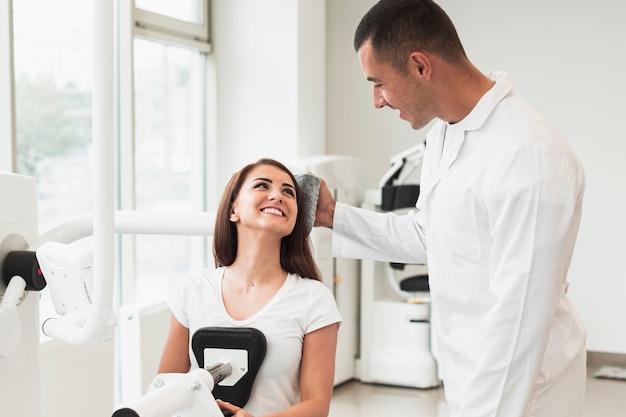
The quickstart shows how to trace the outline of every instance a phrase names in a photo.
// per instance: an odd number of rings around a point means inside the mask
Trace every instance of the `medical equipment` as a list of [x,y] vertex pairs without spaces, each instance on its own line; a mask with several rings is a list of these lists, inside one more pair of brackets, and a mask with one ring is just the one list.
[[[3,405],[3,413],[18,417],[36,417],[41,415],[40,370],[40,333],[39,294],[35,293],[47,285],[36,265],[36,251],[49,252],[51,242],[55,242],[52,266],[63,277],[63,268],[73,268],[70,260],[74,258],[84,265],[76,270],[85,280],[74,278],[75,285],[68,289],[69,295],[63,290],[51,292],[50,297],[61,297],[52,303],[65,315],[49,316],[44,325],[44,332],[69,344],[84,345],[99,341],[111,322],[113,308],[111,300],[107,300],[108,295],[113,293],[113,275],[98,274],[97,267],[93,269],[93,277],[80,271],[92,262],[92,254],[69,244],[97,232],[97,213],[90,213],[69,220],[37,237],[37,205],[35,181],[31,178],[15,174],[1,172],[0,177],[0,188],[8,198],[0,198],[0,265],[4,279],[0,279],[0,361],[0,401]],[[111,232],[123,233],[203,235],[212,235],[215,216],[211,213],[149,213],[116,211],[111,213],[114,220]],[[28,387],[29,401],[24,401],[23,387]],[[99,315],[106,318],[101,327],[97,322]],[[59,249],[70,250],[64,256]],[[97,282],[98,276],[103,277],[105,282]],[[112,258],[106,264],[113,264]],[[82,309],[80,313],[74,307]]]
[[[61,319],[79,328],[85,325],[92,311],[93,297],[93,259],[91,250],[54,242],[45,242],[36,250],[19,250],[7,252],[1,266],[1,281],[5,283],[7,288],[0,307],[0,327],[4,334],[4,339],[0,346],[0,356],[12,356],[20,343],[21,333],[16,310],[27,292],[40,291],[47,287],[58,317],[48,319],[53,320]],[[107,327],[108,331],[118,323],[110,305],[108,309],[110,316]],[[110,339],[110,335],[103,331],[97,340],[105,341]],[[47,334],[46,320],[43,325],[43,333]]]
[[[332,230],[325,228],[318,227],[313,229],[310,235],[314,250],[315,259],[323,278],[323,282],[327,285],[334,295],[343,320],[338,336],[334,383],[338,384],[346,382],[357,377],[357,372],[355,360],[358,354],[359,292],[359,271],[360,261],[352,259],[333,258],[332,253]],[[363,195],[365,191],[368,168],[368,164],[366,160],[359,158],[340,155],[321,155],[301,158],[293,165],[322,178],[337,201],[352,205],[360,205],[363,201]],[[297,168],[290,167],[294,173],[298,173]]]
[[20,276],[14,276],[7,286],[0,305],[0,328],[3,329],[3,338],[0,342],[0,356],[8,357],[13,355],[17,349],[21,338],[21,328],[17,311],[17,307],[21,301],[26,287],[26,283]]
[[244,408],[249,398],[254,380],[265,356],[266,348],[266,339],[262,332],[253,328],[234,328],[206,327],[197,330],[192,337],[191,346],[200,367],[185,374],[176,373],[156,375],[146,395],[128,407],[121,408],[114,412],[112,417],[224,417],[224,413],[218,407],[213,394],[223,400]]
[[[0,188],[4,196],[0,199],[0,265],[4,263],[7,254],[14,251],[35,251],[45,242],[71,243],[79,238],[93,235],[93,288],[90,311],[85,320],[67,320],[67,315],[45,320],[45,333],[52,338],[74,345],[86,345],[98,341],[110,322],[113,297],[114,233],[195,234],[212,235],[214,216],[207,213],[163,214],[114,212],[114,125],[113,103],[114,91],[113,68],[102,65],[94,65],[93,84],[93,155],[94,178],[93,185],[93,213],[73,219],[37,238],[37,203],[34,179],[9,173],[0,173]],[[37,417],[42,415],[41,375],[40,370],[39,297],[30,295],[24,277],[10,277],[7,289],[0,281],[0,294],[3,298],[0,323],[0,340],[4,340],[3,347],[7,356],[0,355],[0,398],[3,414],[18,417]],[[113,63],[113,1],[97,0],[93,6],[95,62]]]
[[[0,380],[0,400],[7,415],[31,417],[41,416],[40,378],[39,373],[40,354],[38,298],[29,293],[40,290],[48,284],[50,288],[50,294],[58,316],[47,319],[44,323],[44,332],[71,344],[90,344],[104,339],[103,334],[114,322],[112,303],[102,299],[104,294],[112,292],[113,276],[109,276],[98,286],[91,252],[69,244],[94,233],[96,219],[94,214],[86,214],[67,221],[36,238],[37,205],[34,179],[7,173],[0,173],[0,188],[16,198],[0,200],[0,265],[4,277],[0,281],[0,371],[4,376]],[[112,213],[114,221],[112,232],[138,234],[212,235],[215,217],[212,213],[151,213],[116,211]],[[104,327],[87,325],[94,315],[105,315],[108,319]],[[23,387],[28,387],[32,398],[27,403],[21,400]],[[48,333],[49,323],[58,331]],[[108,287],[106,291],[97,291],[98,287]],[[49,281],[43,280],[46,274]]]
[[[9,276],[8,288],[6,282],[0,278],[0,295],[3,304],[0,308],[0,343],[2,347],[0,358],[0,403],[2,405],[2,415],[25,417],[41,415],[39,375],[39,328],[38,297],[30,294],[19,280],[12,280],[13,276]],[[4,196],[0,199],[0,264],[4,265],[10,252],[27,250],[31,243],[37,237],[37,205],[35,181],[31,178],[15,174],[0,172],[0,188]],[[18,401],[23,395],[23,387],[28,387],[29,392],[34,393],[28,401]]]
[[[84,326],[87,321],[92,309],[93,297],[93,257],[91,249],[83,248],[72,245],[55,242],[46,242],[37,249],[36,256],[40,269],[48,284],[50,294],[56,313],[65,320],[78,326]],[[108,341],[112,336],[112,328],[117,325],[117,319],[111,307],[109,319],[103,333],[95,341]],[[46,320],[42,327],[45,335],[47,329]]]
[[[364,259],[361,263],[361,335],[360,380],[367,382],[421,388],[436,387],[440,385],[436,361],[432,353],[430,301],[427,266],[383,263]],[[362,207],[374,210],[400,212],[414,207],[419,193],[418,176],[414,183],[408,183],[412,175],[419,172],[425,148],[424,142],[392,157],[390,169],[383,175],[377,190],[368,190]]]
[[[3,343],[0,347],[0,357],[5,349],[8,357],[19,343],[19,334],[16,315],[12,311],[29,291],[39,291],[48,285],[57,316],[45,319],[42,329],[45,334],[71,344],[84,345],[109,339],[111,330],[117,323],[112,304],[103,294],[112,293],[113,276],[101,277],[105,282],[98,285],[94,276],[96,271],[93,267],[93,250],[69,244],[94,233],[94,214],[86,214],[69,220],[43,234],[30,245],[11,235],[6,238],[7,242],[17,241],[18,247],[14,250],[6,249],[4,259],[0,258],[5,286],[15,276],[14,283],[0,310],[0,332],[6,335]],[[215,216],[211,213],[149,213],[128,211],[114,211],[113,232],[133,234],[161,234],[208,235],[212,233]],[[93,316],[107,316],[107,321],[96,326]],[[24,289],[19,281],[20,276],[25,282]],[[1,178],[10,174],[0,173]],[[16,176],[8,176],[14,180]]]
[[6,285],[6,289],[0,303],[0,329],[3,329],[3,337],[0,341],[0,356],[8,357],[13,355],[18,348],[21,337],[21,327],[18,314],[17,309],[26,295],[26,291],[39,291],[45,287],[46,283],[39,269],[34,253],[26,251],[10,251],[5,257],[2,263],[1,276],[0,282],[2,282]]
[[422,162],[425,150],[425,142],[421,142],[393,156],[390,160],[391,167],[387,171],[382,177],[379,183],[379,188],[396,184],[397,185],[406,183],[411,174],[415,172],[420,173]]
[[206,370],[198,368],[185,374],[174,373],[168,374],[162,374],[155,377],[147,394],[131,407],[119,409],[113,413],[112,417],[170,417],[174,416],[183,417],[225,417],[217,405],[211,393],[215,383],[215,376]]

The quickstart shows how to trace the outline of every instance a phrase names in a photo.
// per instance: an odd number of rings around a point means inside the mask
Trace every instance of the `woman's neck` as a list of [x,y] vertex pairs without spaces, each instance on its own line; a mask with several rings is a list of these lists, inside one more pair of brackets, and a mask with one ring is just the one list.
[[239,242],[236,259],[229,267],[229,275],[233,276],[242,286],[257,286],[275,282],[283,282],[286,276],[286,272],[282,267],[280,259],[280,242],[272,244],[270,242],[259,240],[245,240]]

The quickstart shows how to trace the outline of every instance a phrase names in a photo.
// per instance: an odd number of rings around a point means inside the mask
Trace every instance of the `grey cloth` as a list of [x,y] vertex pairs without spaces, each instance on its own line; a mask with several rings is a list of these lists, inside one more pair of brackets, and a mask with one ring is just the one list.
[[309,234],[313,227],[321,180],[319,178],[310,174],[306,173],[295,175],[296,180],[303,196],[303,206],[299,209],[304,211],[304,216]]

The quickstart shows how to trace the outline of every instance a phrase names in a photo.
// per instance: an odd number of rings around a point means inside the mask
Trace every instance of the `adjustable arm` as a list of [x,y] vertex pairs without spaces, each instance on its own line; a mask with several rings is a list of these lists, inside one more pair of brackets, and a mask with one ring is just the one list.
[[8,253],[2,263],[1,274],[2,283],[6,285],[6,289],[3,296],[0,305],[0,356],[8,357],[13,355],[17,350],[21,340],[21,327],[18,314],[17,309],[26,295],[26,291],[39,291],[45,287],[46,283],[39,269],[34,253],[27,251],[13,251]]
[[122,408],[114,412],[112,417],[170,417],[174,416],[183,417],[225,417],[217,405],[211,392],[214,386],[214,379],[211,373],[206,370],[198,368],[186,374],[173,373],[156,375],[147,394],[141,398],[129,408]]
[[21,337],[21,331],[19,319],[16,309],[24,295],[24,291],[26,287],[26,281],[21,277],[16,275],[10,280],[0,304],[0,328],[2,332],[0,339],[0,357],[8,357],[13,355],[16,351],[19,345]]
[[[84,320],[68,320],[72,317],[47,319],[44,323],[44,334],[74,345],[90,344],[101,338],[111,324],[112,309],[113,277],[111,263],[102,262],[98,265],[95,257],[98,252],[94,250],[93,266],[91,257],[87,256],[87,252],[66,245],[77,240],[94,234],[94,214],[85,214],[65,222],[43,234],[29,249],[36,250],[47,279],[53,280],[52,271],[56,269],[68,275],[69,280],[51,283],[51,295],[55,304],[60,304],[60,299],[71,297],[74,305],[79,305],[83,285],[68,287],[79,281],[85,273],[93,274],[93,283],[89,275],[89,304],[83,306]],[[215,214],[203,212],[189,213],[162,212],[114,211],[113,233],[126,234],[208,235],[213,233]],[[62,288],[57,290],[58,282]]]
[[113,417],[224,417],[223,412],[219,409],[211,392],[216,384],[232,374],[232,366],[230,362],[218,362],[205,370],[201,368],[193,370],[186,374],[175,373],[161,374],[155,377],[147,394],[129,408],[122,408],[114,412]]

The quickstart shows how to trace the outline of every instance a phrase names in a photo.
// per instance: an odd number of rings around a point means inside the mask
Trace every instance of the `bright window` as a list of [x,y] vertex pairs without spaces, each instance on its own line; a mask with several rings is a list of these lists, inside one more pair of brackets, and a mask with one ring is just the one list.
[[[118,205],[123,210],[194,212],[204,210],[208,185],[205,173],[207,104],[206,93],[208,35],[207,20],[209,3],[205,0],[187,0],[171,8],[172,1],[136,1],[148,10],[135,9],[131,14],[132,2],[120,1],[121,15],[145,18],[146,23],[121,19],[120,30],[129,36],[119,35],[119,43],[132,53],[118,55],[119,79],[130,80],[119,93],[120,99],[132,104],[131,111],[119,111],[125,122],[121,124],[118,140],[120,160],[116,161],[118,172]],[[17,171],[37,180],[40,234],[71,218],[93,211],[92,119],[93,29],[92,0],[20,0],[13,2]],[[144,235],[120,240],[120,301],[131,303],[163,298],[174,280],[207,264],[207,239],[203,237]],[[43,303],[42,315],[52,315],[51,303]]]
[[[136,38],[134,42],[135,164],[135,209],[162,212],[197,212],[203,210],[205,178],[203,169],[204,141],[204,118],[205,98],[203,93],[206,55],[189,49]],[[162,298],[162,292],[169,290],[171,282],[204,265],[206,249],[201,239],[185,236],[161,236],[150,235],[136,237],[137,299]]]
[[92,171],[91,156],[92,130],[91,107],[92,83],[92,33],[91,2],[82,0],[20,0],[14,2],[14,46],[17,166],[18,173],[34,177],[37,181],[40,233],[67,219],[92,210]]

